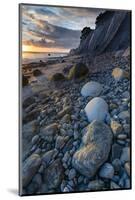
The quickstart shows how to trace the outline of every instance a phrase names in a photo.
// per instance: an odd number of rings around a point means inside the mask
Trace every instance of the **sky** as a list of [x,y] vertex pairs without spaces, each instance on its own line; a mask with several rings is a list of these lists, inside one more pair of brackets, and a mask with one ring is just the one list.
[[69,52],[70,49],[75,48],[79,45],[80,39],[81,30],[85,27],[89,27],[93,29],[95,28],[95,23],[96,17],[104,10],[98,9],[78,8],[60,7],[38,6],[26,5],[22,5],[22,48],[23,52],[27,51],[34,52],[61,52],[65,53]]

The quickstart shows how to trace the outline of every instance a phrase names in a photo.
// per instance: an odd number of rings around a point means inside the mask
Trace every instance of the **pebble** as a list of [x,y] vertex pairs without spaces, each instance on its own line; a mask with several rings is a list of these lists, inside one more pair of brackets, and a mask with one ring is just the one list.
[[121,163],[120,159],[116,159],[114,160],[113,160],[112,164],[114,168],[114,171],[118,173],[121,169]]
[[126,162],[124,166],[125,169],[128,175],[129,177],[130,175],[130,163],[128,162]]
[[111,180],[110,187],[112,189],[120,189],[120,186],[114,182],[112,181]]
[[62,161],[66,163],[70,157],[70,155],[68,151],[64,154],[63,160],[62,158]]
[[125,147],[124,149],[123,147],[122,153],[120,159],[123,164],[126,162],[129,162],[130,160],[130,148],[129,147]]
[[130,133],[130,125],[128,124],[124,124],[123,127],[125,133],[128,134]]
[[115,181],[113,182],[118,183],[120,178],[118,175],[114,175],[112,179],[112,181]]
[[122,129],[122,125],[116,121],[112,120],[111,123],[111,127],[112,131],[114,134],[114,136],[117,136],[117,134],[121,133]]
[[116,137],[121,140],[125,140],[127,137],[127,135],[125,134],[120,134]]
[[65,138],[61,136],[57,136],[55,144],[55,148],[58,149],[62,149],[65,143]]
[[114,170],[113,166],[109,163],[105,163],[101,168],[99,172],[99,175],[101,178],[112,179],[112,178],[114,175]]
[[131,188],[130,179],[126,178],[128,179],[125,179],[125,183],[124,187],[128,189]]
[[94,181],[90,181],[88,185],[88,189],[91,190],[102,190],[104,187],[104,182],[101,180],[92,180]]
[[74,182],[75,181],[71,180],[67,183],[72,187],[74,187]]
[[129,111],[123,111],[121,112],[120,112],[118,116],[121,120],[125,120],[127,123],[130,122],[130,115]]
[[67,187],[65,187],[62,192],[70,192],[69,188]]
[[125,141],[120,139],[117,139],[117,143],[121,145],[125,146]]
[[82,183],[84,178],[83,176],[79,176],[77,182],[78,180],[78,184]]
[[122,150],[122,146],[116,143],[115,142],[112,146],[112,152],[111,159],[113,160],[117,158],[119,159],[121,155]]

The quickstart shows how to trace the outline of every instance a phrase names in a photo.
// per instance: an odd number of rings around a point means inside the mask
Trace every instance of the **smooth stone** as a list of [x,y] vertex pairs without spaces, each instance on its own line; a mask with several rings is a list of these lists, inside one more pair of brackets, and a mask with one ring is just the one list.
[[36,108],[34,109],[30,112],[26,114],[23,115],[23,123],[25,124],[34,120],[37,120],[38,115],[39,117],[40,112],[40,108]]
[[66,185],[66,181],[64,180],[63,180],[60,187],[61,191],[63,191]]
[[75,178],[76,174],[76,170],[72,168],[69,172],[68,175],[69,180],[71,180]]
[[92,122],[94,120],[104,121],[107,116],[108,112],[108,106],[104,99],[103,99],[100,97],[96,97],[94,98],[90,101],[89,102],[86,106],[85,109],[86,114],[89,122]]
[[69,123],[71,119],[71,116],[69,114],[65,114],[61,120],[62,123]]
[[70,192],[69,188],[67,187],[65,187],[62,192]]
[[110,124],[113,134],[114,132],[114,136],[117,136],[120,132],[121,134],[122,129],[122,125],[116,121],[112,120],[111,121],[111,126]]
[[60,185],[63,178],[64,170],[61,162],[60,159],[56,159],[53,163],[50,164],[48,168],[47,167],[44,173],[44,181],[47,185],[48,189],[53,189],[58,188],[59,184]]
[[28,123],[23,125],[22,128],[22,136],[23,134],[22,143],[22,147],[23,154],[22,156],[24,161],[29,155],[31,154],[29,154],[32,147],[32,142],[31,142],[33,137],[37,134],[38,128],[36,120],[35,120],[33,121],[32,121]]
[[130,115],[129,111],[123,111],[121,112],[120,112],[118,116],[120,118],[118,119],[125,120],[127,122],[131,121],[130,120]]
[[56,123],[52,123],[54,124],[51,124],[41,129],[40,133],[40,137],[41,135],[46,141],[51,142],[55,139],[54,138],[58,133],[58,124]]
[[64,147],[65,143],[66,142],[65,137],[61,136],[57,136],[55,144],[55,148],[58,149],[62,149]]
[[125,169],[129,177],[130,175],[130,162],[126,162],[124,166]]
[[27,98],[23,101],[23,108],[25,108],[33,104],[34,102],[35,104],[35,100],[34,96],[31,96]]
[[112,140],[112,134],[110,128],[104,123],[100,121],[93,121],[87,128],[86,133],[84,134],[82,143],[79,150],[75,152],[74,156],[73,154],[72,163],[73,167],[83,175],[90,178],[94,176],[98,169],[107,159],[110,151]]
[[127,91],[126,91],[121,95],[125,98],[130,98],[130,93]]
[[104,188],[104,182],[101,180],[92,180],[94,181],[90,181],[88,185],[88,189],[91,191],[98,190],[103,190]]
[[125,140],[127,137],[127,135],[125,134],[120,134],[116,137],[120,140]]
[[37,143],[39,140],[39,135],[35,135],[32,139],[32,143],[33,145]]
[[132,188],[131,187],[131,180],[130,179],[126,179],[125,182],[125,186],[124,187],[128,189]]
[[60,118],[67,114],[70,114],[72,109],[73,108],[69,105],[70,106],[66,106],[62,109],[64,110],[61,110],[58,114],[57,112],[57,117]]
[[123,164],[126,162],[129,162],[130,160],[130,148],[128,147],[124,147],[122,151],[120,159]]
[[101,168],[99,172],[99,175],[101,178],[112,179],[112,178],[114,175],[114,170],[113,166],[109,163],[105,163]]
[[82,87],[81,91],[81,95],[84,97],[91,96],[91,97],[95,97],[99,96],[100,92],[101,94],[102,88],[102,87],[100,83],[93,81],[91,81],[87,83]]
[[82,183],[84,178],[83,176],[79,176],[78,179],[78,184]]
[[110,179],[116,183],[118,183],[120,178],[118,175],[114,175],[112,179]]
[[26,187],[30,182],[38,170],[41,164],[41,159],[39,155],[37,154],[33,154],[24,162],[23,167],[22,177],[23,187]]
[[59,152],[55,149],[54,149],[52,150],[51,150],[45,153],[42,157],[42,163],[44,167],[47,167],[49,164],[51,162],[55,159],[58,153]]
[[114,68],[112,74],[113,78],[114,76],[115,81],[120,81],[124,78],[129,78],[129,73],[124,70],[120,68]]
[[32,180],[35,184],[36,183],[38,188],[40,188],[42,184],[42,179],[41,174],[37,173]]
[[115,142],[112,146],[111,156],[111,160],[113,160],[117,158],[119,159],[121,155],[122,150],[122,146],[116,143]]
[[116,189],[120,189],[120,186],[114,182],[112,180],[110,184],[110,189],[113,189],[111,190]]
[[71,180],[67,183],[72,187],[74,187],[75,183],[74,185],[74,181]]
[[63,160],[62,158],[63,162],[65,162],[66,163],[70,157],[69,151],[68,153],[67,151],[64,155]]
[[116,158],[116,159],[112,161],[112,164],[114,168],[114,170],[117,174],[121,169],[121,163],[120,159]]
[[123,127],[125,133],[129,135],[130,133],[130,125],[128,124],[124,124]]

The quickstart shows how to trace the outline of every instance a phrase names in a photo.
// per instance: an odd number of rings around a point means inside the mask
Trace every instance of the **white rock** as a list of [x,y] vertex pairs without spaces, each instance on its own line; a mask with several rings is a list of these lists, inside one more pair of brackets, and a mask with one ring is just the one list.
[[99,97],[96,97],[94,98],[86,105],[85,110],[87,117],[90,123],[91,122],[94,120],[103,121],[104,121],[108,113],[108,106],[104,99],[103,99]]
[[101,94],[102,88],[102,87],[100,83],[93,81],[91,81],[87,83],[82,87],[81,92],[82,96],[87,97],[88,96],[95,97],[99,96],[100,92]]

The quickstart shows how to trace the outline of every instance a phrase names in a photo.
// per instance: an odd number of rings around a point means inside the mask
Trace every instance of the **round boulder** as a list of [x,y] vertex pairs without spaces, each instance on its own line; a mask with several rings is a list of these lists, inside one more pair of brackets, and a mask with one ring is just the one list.
[[79,150],[75,152],[75,153],[73,156],[72,163],[73,167],[83,175],[90,178],[93,177],[99,168],[107,159],[110,151],[112,140],[112,133],[109,127],[104,123],[100,121],[93,121],[87,128],[87,132],[84,134],[82,143]]
[[99,97],[96,97],[94,98],[90,101],[89,102],[86,106],[85,109],[86,114],[89,121],[90,122],[94,121],[92,120],[97,120],[104,121],[108,113],[108,106],[104,99],[103,99]]
[[93,81],[91,81],[87,83],[82,87],[81,92],[82,96],[85,97],[91,96],[92,97],[96,97],[101,93],[102,89],[102,87],[100,83]]
[[112,75],[116,81],[119,81],[123,79],[124,78],[129,78],[129,73],[124,70],[119,68],[114,68],[116,69],[113,69]]
[[29,81],[27,77],[23,75],[22,78],[22,85],[23,87],[28,85]]
[[57,73],[55,74],[51,77],[51,81],[61,81],[65,80],[65,78],[63,74],[61,73]]
[[43,74],[42,73],[39,69],[35,69],[33,72],[34,77],[35,76],[39,76]]
[[70,69],[68,77],[70,79],[75,79],[83,77],[89,73],[89,71],[86,65],[82,63],[78,63]]

